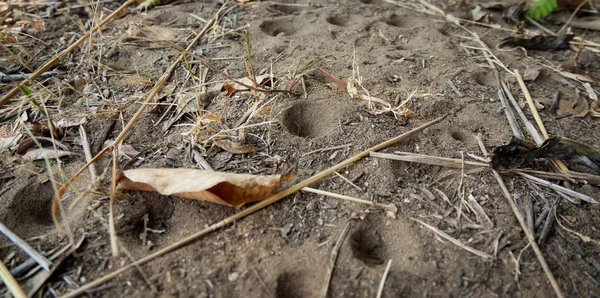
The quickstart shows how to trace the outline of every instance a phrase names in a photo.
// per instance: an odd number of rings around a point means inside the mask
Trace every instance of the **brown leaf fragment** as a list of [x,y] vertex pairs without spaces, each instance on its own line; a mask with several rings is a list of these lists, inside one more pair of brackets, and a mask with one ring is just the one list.
[[280,185],[281,175],[262,175],[240,174],[178,168],[174,169],[168,168],[148,168],[144,169],[135,169],[123,171],[119,176],[118,183],[118,189],[155,191],[163,195],[174,195],[192,199],[208,201],[234,207],[239,207],[250,202],[260,201],[272,195]]
[[[590,107],[586,99],[581,95],[577,100],[573,101],[567,100],[560,100],[556,107],[556,114],[557,118],[561,118],[569,116],[580,118],[585,117],[590,110]],[[547,107],[551,107],[553,99],[547,98],[539,98],[534,100],[540,103]]]
[[[132,146],[133,145],[125,144],[119,144],[117,153],[119,158],[124,157],[130,158],[130,159],[140,154],[141,153]],[[104,143],[104,147],[110,146],[110,145],[114,143],[114,141],[112,140],[106,140]],[[107,152],[106,155],[110,155],[112,153]]]
[[[227,91],[226,96],[229,97],[234,93],[238,91],[243,91],[251,89],[235,82],[231,82],[223,85],[223,88]],[[270,75],[255,76],[256,83],[261,86],[266,84],[270,82],[271,80],[275,81],[277,79],[271,77]],[[236,81],[242,83],[247,86],[253,86],[254,82],[250,78],[246,77],[241,79],[237,79]]]
[[577,103],[574,107],[573,110],[573,117],[578,118],[582,118],[586,116],[588,114],[589,110],[589,105],[587,101],[584,97],[585,96],[579,96]]
[[224,140],[220,140],[214,141],[214,144],[218,147],[231,153],[238,154],[242,154],[256,151],[256,147],[254,145],[248,144],[244,145],[231,141],[232,140],[222,139]]
[[600,151],[589,145],[585,144],[564,137],[556,136],[546,139],[542,145],[537,146],[531,141],[514,137],[510,140],[509,144],[500,146],[494,148],[491,163],[492,167],[496,170],[502,171],[518,167],[523,164],[527,164],[538,158],[557,158],[562,160],[580,164],[592,169],[600,174]]
[[333,82],[339,87],[344,90],[347,91],[347,84],[338,77],[333,74],[326,69],[322,67],[320,67],[316,69]]

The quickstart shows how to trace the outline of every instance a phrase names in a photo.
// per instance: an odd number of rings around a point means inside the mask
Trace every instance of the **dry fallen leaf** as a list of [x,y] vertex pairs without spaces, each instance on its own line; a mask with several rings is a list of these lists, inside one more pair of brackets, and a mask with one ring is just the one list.
[[12,136],[4,138],[0,137],[0,152],[1,152],[15,146],[18,142],[22,135],[20,134],[18,135]]
[[232,140],[222,139],[224,140],[220,140],[214,141],[214,144],[218,147],[231,153],[238,154],[242,154],[256,151],[256,147],[254,145],[248,144],[244,145],[231,141]]
[[[233,82],[222,85],[224,89],[225,88],[227,92],[226,95],[227,97],[231,96],[234,92],[238,91],[242,91],[249,90],[249,88],[234,82]],[[260,86],[264,85],[270,82],[271,80],[276,81],[276,79],[271,77],[270,75],[260,75],[262,76],[257,76],[255,77],[256,83]],[[250,78],[247,77],[240,79],[235,80],[244,84],[244,85],[251,86],[254,84]]]
[[596,118],[600,117],[600,103],[597,101],[595,101],[591,103],[590,108],[590,114],[592,117],[596,117]]
[[[559,117],[563,117],[570,116],[574,117],[579,118],[585,117],[590,110],[589,106],[586,99],[581,96],[576,100],[572,101],[568,100],[560,100],[557,107],[556,115]],[[546,107],[550,107],[552,103],[552,99],[548,98],[539,98],[534,100],[542,104]]]
[[[141,153],[132,146],[133,145],[125,144],[119,144],[117,153],[119,158],[122,157],[126,157],[131,159],[140,154]],[[110,146],[114,141],[112,140],[108,140],[104,142],[104,147]],[[105,154],[109,155],[112,153],[107,153]]]
[[583,96],[579,96],[577,103],[574,107],[573,112],[573,117],[578,118],[582,118],[586,116],[588,114],[589,110],[589,105],[587,101]]
[[258,175],[229,173],[191,169],[149,168],[144,169],[136,169],[123,171],[119,176],[118,185],[119,189],[155,191],[164,195],[174,195],[192,199],[203,200],[235,207],[241,206],[249,202],[260,201],[272,195],[280,185],[281,175]]
[[73,153],[67,151],[50,149],[46,148],[33,148],[35,149],[31,149],[25,153],[22,157],[23,159],[30,160],[43,160],[45,157],[49,159],[61,158],[62,157],[72,155]]

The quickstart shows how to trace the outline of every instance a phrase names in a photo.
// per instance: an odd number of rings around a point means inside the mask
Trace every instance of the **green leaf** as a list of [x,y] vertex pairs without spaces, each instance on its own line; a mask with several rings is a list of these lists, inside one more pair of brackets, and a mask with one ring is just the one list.
[[551,13],[558,5],[556,0],[538,0],[529,7],[525,12],[526,15],[533,19],[537,21]]
[[31,91],[27,86],[23,85],[19,85],[19,89],[26,95],[29,97],[33,94],[32,93]]

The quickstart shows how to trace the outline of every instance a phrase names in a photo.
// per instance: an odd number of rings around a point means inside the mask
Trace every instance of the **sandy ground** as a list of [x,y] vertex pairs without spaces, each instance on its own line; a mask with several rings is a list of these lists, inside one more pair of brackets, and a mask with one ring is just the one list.
[[[253,70],[258,74],[273,74],[276,89],[284,89],[310,60],[346,82],[357,69],[368,94],[394,103],[405,102],[412,115],[377,114],[364,100],[354,99],[321,72],[309,68],[291,94],[240,91],[229,96],[220,91],[202,99],[206,110],[219,117],[219,122],[203,128],[201,116],[187,114],[174,120],[173,97],[164,95],[139,119],[124,142],[141,153],[134,158],[120,157],[119,169],[157,167],[200,167],[189,155],[189,141],[215,170],[240,173],[279,174],[291,168],[296,183],[361,151],[450,112],[446,120],[384,151],[388,153],[403,151],[470,160],[469,154],[483,156],[472,136],[479,133],[488,149],[507,142],[512,134],[498,98],[495,75],[467,31],[441,18],[378,0],[280,2],[252,2],[233,9],[193,50],[233,78],[246,78],[247,47],[240,33],[249,33]],[[397,218],[391,218],[381,209],[304,192],[297,193],[145,265],[139,270],[130,270],[91,292],[89,296],[232,297],[315,297],[323,294],[331,251],[346,224],[352,222],[336,261],[328,292],[330,297],[375,297],[388,260],[391,264],[383,292],[383,297],[541,297],[555,294],[490,170],[462,175],[460,171],[434,166],[368,157],[317,183],[313,188],[398,206]],[[106,140],[115,138],[142,103],[151,87],[201,28],[220,9],[217,2],[181,1],[115,19],[61,62],[54,77],[30,88],[45,101],[54,120],[87,115],[86,129],[95,154]],[[82,200],[67,212],[74,239],[85,238],[80,248],[68,258],[41,290],[42,297],[66,293],[240,211],[234,208],[148,192],[122,191],[131,198],[115,202],[115,222],[121,246],[127,249],[117,258],[112,258],[107,225],[111,159],[108,154],[95,164],[101,180],[94,185],[87,170],[65,195],[66,209],[81,194]],[[49,211],[54,191],[44,162],[26,161],[7,149],[0,165],[0,221],[45,253],[70,243],[66,235],[57,233]],[[557,206],[557,219],[541,250],[564,295],[571,297],[597,297],[600,293],[600,263],[598,242],[585,242],[572,231],[599,240],[599,207],[586,203],[574,204],[563,199]],[[540,72],[526,83],[533,98],[550,98],[560,89],[564,100],[575,101],[577,88],[585,94],[581,84],[562,78],[538,62],[555,67],[567,63],[576,52],[568,49],[548,52],[498,49],[497,44],[511,33],[479,26],[467,26],[485,42],[504,65],[523,74]],[[77,10],[44,21],[42,28],[25,30],[51,47],[29,43],[13,48],[24,51],[24,60],[37,66],[81,35],[77,20],[87,21],[86,11]],[[597,118],[554,117],[544,109],[540,111],[548,132],[597,146],[599,138]],[[194,92],[229,80],[188,58],[169,80],[171,90]],[[506,174],[503,178],[522,209],[530,197],[536,218],[544,211],[544,198],[553,203],[560,197],[550,189],[537,187],[518,177]],[[216,132],[231,128],[255,105],[265,108],[249,120],[243,133],[232,129],[230,135],[257,148],[256,153],[232,154],[205,141]],[[59,182],[66,180],[86,163],[77,127],[66,128],[61,140],[74,154],[51,164]],[[28,258],[4,238],[0,255],[10,269]],[[435,226],[460,242],[493,256],[485,259],[462,249],[414,220]],[[586,50],[578,58],[591,78],[600,77],[597,54]],[[441,10],[466,18],[475,2],[462,3],[434,2]],[[520,103],[524,104],[524,96],[511,74],[498,68]],[[1,120],[0,137],[13,136],[16,114]],[[0,71],[20,68],[14,57],[2,51]],[[573,184],[572,189],[600,199],[597,186]],[[470,196],[486,212],[491,224],[464,204]],[[527,166],[548,171],[549,162],[541,160]],[[584,38],[600,43],[600,35],[590,30]],[[35,108],[28,108],[29,117],[41,119]],[[550,21],[542,23],[555,31],[561,26]],[[495,14],[495,19],[504,28],[513,28]],[[579,166],[567,164],[580,171],[592,172]],[[4,84],[0,91],[5,93],[12,85]],[[115,9],[119,4],[107,3],[106,8]],[[535,232],[539,237],[543,224]]]

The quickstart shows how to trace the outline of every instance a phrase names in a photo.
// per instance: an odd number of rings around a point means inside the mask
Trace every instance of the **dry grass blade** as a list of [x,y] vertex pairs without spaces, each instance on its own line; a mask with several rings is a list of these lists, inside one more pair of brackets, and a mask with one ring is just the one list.
[[562,228],[568,232],[575,234],[577,236],[583,241],[587,243],[591,242],[599,246],[600,246],[600,241],[593,239],[590,237],[582,234],[578,232],[572,230],[564,226],[560,221],[556,215],[556,208],[553,209],[553,214],[556,219],[556,221],[559,225]]
[[[457,159],[433,156],[426,155],[407,152],[395,152],[395,154],[372,152],[369,156],[394,160],[419,163],[461,169],[462,167],[461,163],[463,162],[461,159]],[[547,172],[528,169],[523,169],[518,168],[514,169],[511,169],[510,172],[517,173],[526,173],[548,179],[552,179],[575,182],[579,181],[596,185],[600,185],[600,176],[591,174],[571,171],[567,173]],[[489,167],[489,164],[481,162],[468,161],[464,161],[464,164],[469,170]]]
[[116,192],[116,184],[117,178],[116,180],[117,166],[118,160],[116,147],[112,151],[113,159],[112,166],[110,194],[109,213],[109,231],[111,247],[112,256],[117,257],[119,253],[118,240],[116,233],[115,223],[114,218],[114,204]]
[[554,34],[552,35],[560,35],[569,25],[575,16],[583,6],[584,5],[590,1],[588,0],[583,0],[585,1],[581,1],[581,2],[572,13],[569,18],[558,31]]
[[354,144],[350,143],[348,144],[342,145],[325,148],[318,149],[305,153],[301,156],[301,158],[312,154],[317,153],[328,151],[336,150],[350,147]]
[[[510,194],[502,178],[498,172],[492,169],[492,171],[498,182],[504,195],[527,238],[546,275],[554,290],[556,295],[560,298],[564,297],[560,288],[541,251],[535,240],[535,237],[527,227],[527,225],[518,208],[516,204]],[[486,156],[488,153],[480,137],[476,136],[477,140],[481,150]]]
[[3,280],[9,291],[15,298],[25,298],[27,297],[25,293],[16,280],[11,274],[10,272],[3,262],[0,261],[0,278]]
[[392,259],[390,259],[387,265],[381,280],[377,294],[376,298],[381,298],[383,293],[384,288],[387,277],[388,274],[391,267],[392,261]]
[[438,157],[412,153],[406,152],[394,152],[397,154],[382,153],[376,152],[372,152],[369,156],[375,157],[401,161],[421,163],[431,165],[448,167],[457,168],[462,168],[463,163],[466,168],[471,167],[490,167],[487,163],[468,161],[464,161],[457,159]]
[[368,156],[370,152],[381,150],[406,139],[411,136],[423,130],[444,120],[447,116],[443,116],[426,123],[405,133],[366,150],[334,166],[324,170],[303,181],[268,198],[244,210],[222,220],[177,242],[161,249],[141,259],[134,263],[130,264],[87,284],[65,295],[64,298],[75,297],[84,293],[89,290],[115,278],[120,274],[138,265],[144,264],[159,257],[186,245],[205,235],[217,230],[278,201],[312,184],[361,159]]
[[[92,154],[90,145],[88,139],[87,134],[82,124],[79,127],[79,131],[85,158],[86,158],[86,162],[88,162],[93,159],[92,158]],[[92,181],[96,182],[97,180],[97,171],[94,164],[93,164],[89,166],[90,178],[91,176]]]
[[523,134],[520,129],[513,111],[508,103],[508,100],[504,92],[500,86],[499,85],[498,94],[498,95],[508,121],[512,131],[513,131],[513,135],[519,138],[524,138]]
[[380,204],[380,203],[364,200],[352,197],[330,192],[312,188],[306,187],[301,190],[304,191],[336,198],[353,202],[363,204],[369,205],[380,208],[385,209],[396,214],[397,212],[397,207],[393,205]]
[[544,180],[533,176],[528,174],[518,172],[518,174],[527,179],[535,183],[540,185],[545,186],[554,190],[576,198],[589,203],[595,204],[599,204],[600,202],[596,201],[595,199],[591,197],[572,190]]
[[486,253],[468,246],[464,244],[459,240],[445,233],[437,228],[417,219],[413,218],[410,219],[421,224],[431,230],[438,235],[443,238],[451,242],[461,248],[465,250],[483,258],[493,258],[492,256]]
[[475,212],[476,216],[478,220],[482,225],[485,229],[489,230],[493,229],[493,223],[483,208],[476,200],[473,195],[468,195],[467,197],[468,203],[470,206]]
[[537,125],[541,132],[543,137],[546,139],[549,137],[542,120],[539,114],[531,96],[524,82],[522,77],[519,72],[518,69],[514,69],[514,74],[525,97],[532,114],[533,115]]
[[595,185],[600,185],[600,176],[591,174],[571,171],[565,174],[564,173],[548,172],[526,169],[514,169],[510,172],[521,173],[526,173],[547,179],[552,179],[569,181],[573,182],[580,181],[584,183],[589,183]]
[[121,142],[134,124],[165,84],[175,69],[188,53],[200,40],[218,21],[222,16],[223,12],[227,9],[228,5],[223,5],[220,10],[216,13],[215,17],[205,24],[203,28],[189,45],[185,52],[181,53],[177,60],[165,71],[154,86],[141,106],[116,138],[112,145],[106,147],[96,154],[96,156],[80,169],[67,181],[56,192],[52,207],[52,215],[54,222],[58,229],[63,229],[58,219],[59,203],[63,194],[73,181],[87,169],[90,165],[98,160],[105,153],[111,150],[117,150],[115,145]]
[[65,57],[98,30],[116,16],[120,14],[123,9],[136,2],[136,0],[128,0],[112,13],[104,19],[97,25],[85,34],[79,39],[66,49],[56,56],[47,62],[33,73],[25,80],[24,80],[17,86],[12,89],[0,99],[0,107],[6,103],[20,91],[20,87],[28,85],[32,81],[36,80],[40,76]]
[[323,289],[322,297],[326,298],[327,296],[336,260],[342,245],[350,227],[351,221],[348,222],[339,236],[333,248],[329,259],[329,263],[327,267],[327,275],[325,279],[325,285]]
[[544,141],[537,130],[536,130],[534,125],[527,118],[516,100],[509,89],[507,84],[503,81],[501,81],[501,85],[503,90],[505,94],[509,100],[513,108],[516,110],[519,117],[524,124],[526,129],[530,136],[534,139],[536,143],[541,143]]

